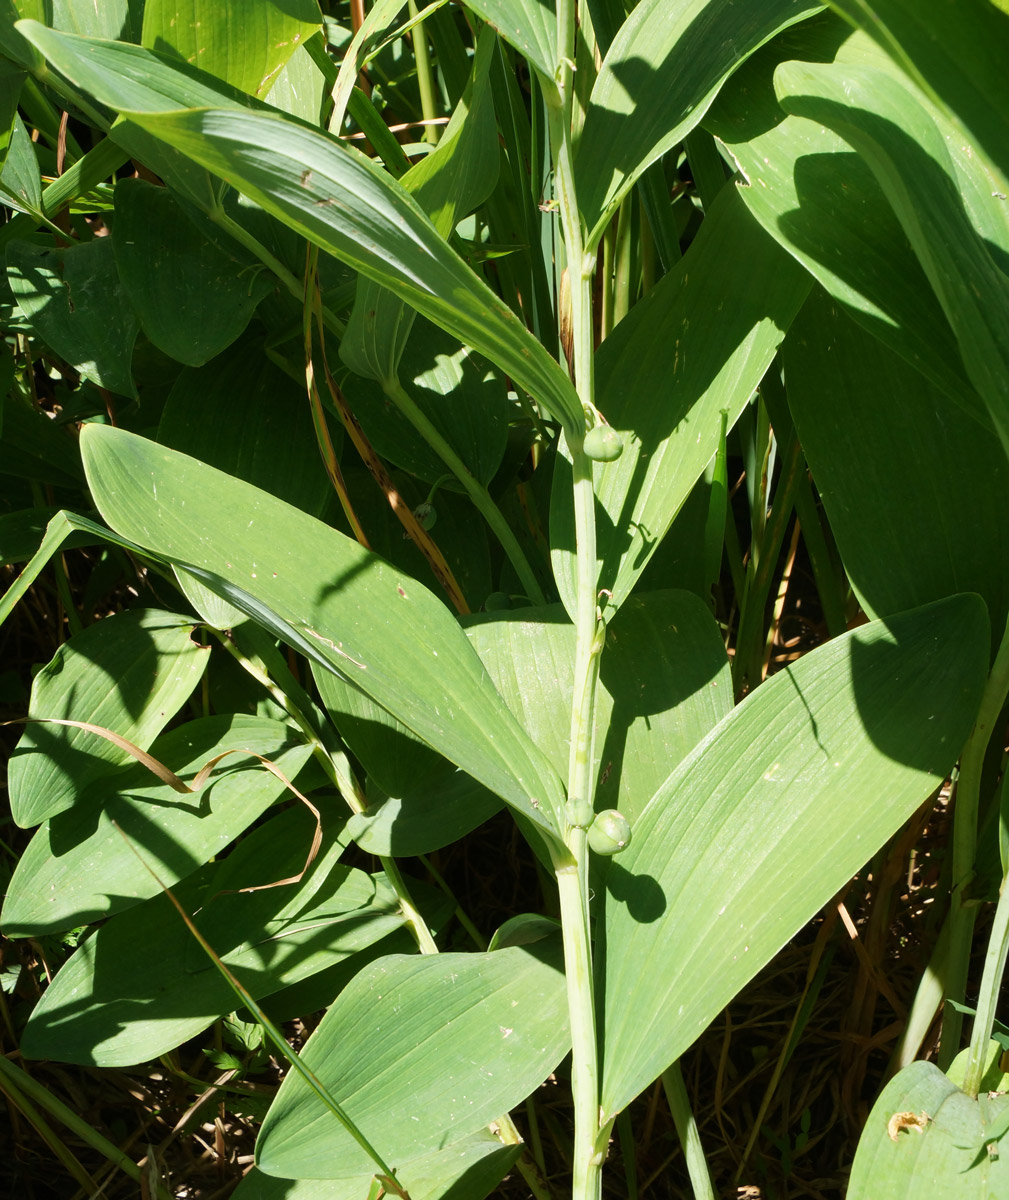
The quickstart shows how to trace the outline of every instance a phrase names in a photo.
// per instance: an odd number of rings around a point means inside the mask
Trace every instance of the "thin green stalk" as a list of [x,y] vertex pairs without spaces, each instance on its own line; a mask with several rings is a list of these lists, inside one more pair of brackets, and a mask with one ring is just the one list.
[[1009,887],[1005,877],[1001,887],[993,925],[990,936],[973,1026],[963,1090],[972,1097],[977,1097],[980,1090],[986,1055],[993,1025],[1009,948]]
[[[47,1088],[40,1084],[4,1056],[0,1054],[0,1077],[3,1081],[3,1086],[27,1098],[62,1124],[84,1142],[89,1145],[134,1181],[140,1183],[142,1175],[141,1169],[113,1143],[95,1130],[77,1113],[61,1101]],[[172,1200],[169,1194],[159,1183],[158,1188],[158,1200]]]
[[625,197],[619,206],[615,242],[613,322],[617,326],[630,310],[634,282],[633,275],[633,264],[634,250],[632,234],[633,216],[633,191]]
[[545,605],[546,599],[531,567],[514,533],[484,485],[479,482],[452,447],[409,395],[398,379],[383,381],[383,389],[400,411],[441,459],[464,488],[471,501],[487,522],[515,570],[530,601],[535,605]]
[[662,1074],[662,1083],[682,1148],[695,1200],[717,1200],[701,1144],[698,1130],[684,1082],[680,1066],[677,1061]]
[[[423,22],[418,20],[418,11],[415,0],[409,0],[408,9],[411,19],[416,20],[411,35],[423,116],[426,121],[432,122],[439,116],[436,99],[436,92],[428,42]],[[438,127],[434,124],[427,124],[422,138],[433,145],[438,139]]]
[[[971,946],[977,908],[964,903],[964,892],[972,877],[976,853],[979,798],[984,757],[995,723],[1009,693],[1009,626],[1007,626],[983,693],[975,723],[962,755],[955,801],[952,852],[952,892],[949,922],[950,936],[946,998],[962,1002],[966,984]],[[947,1069],[959,1048],[963,1020],[960,1012],[948,1004],[944,1012],[938,1062],[941,1069]]]

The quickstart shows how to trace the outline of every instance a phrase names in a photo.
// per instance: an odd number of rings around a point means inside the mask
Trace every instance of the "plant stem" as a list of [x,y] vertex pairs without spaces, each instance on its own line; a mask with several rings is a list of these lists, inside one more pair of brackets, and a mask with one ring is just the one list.
[[464,488],[471,501],[491,528],[516,572],[529,600],[535,605],[545,605],[546,599],[531,567],[515,535],[484,485],[479,482],[456,452],[407,392],[398,379],[383,380],[383,389],[396,406],[441,459]]
[[[1007,625],[984,690],[975,723],[962,755],[955,802],[952,853],[952,891],[949,921],[950,939],[946,997],[962,1002],[966,984],[971,944],[977,908],[964,903],[964,892],[973,876],[976,853],[978,813],[981,777],[985,754],[995,724],[1009,691],[1009,627]],[[963,1016],[950,1005],[944,1011],[938,1063],[941,1069],[946,1070],[959,1048]]]
[[662,1083],[682,1148],[695,1200],[717,1200],[701,1144],[697,1126],[686,1089],[679,1062],[675,1062],[662,1074]]
[[1009,950],[1009,888],[1007,878],[1003,879],[994,921],[990,936],[973,1027],[963,1089],[970,1097],[977,1097],[980,1087],[1004,971]]
[[[411,36],[417,71],[417,78],[423,116],[425,121],[432,122],[438,118],[434,81],[427,38],[422,21],[417,21],[412,30]],[[438,128],[436,124],[427,124],[422,138],[432,144],[438,141]],[[418,12],[415,0],[409,0],[408,9],[411,18],[417,18]]]

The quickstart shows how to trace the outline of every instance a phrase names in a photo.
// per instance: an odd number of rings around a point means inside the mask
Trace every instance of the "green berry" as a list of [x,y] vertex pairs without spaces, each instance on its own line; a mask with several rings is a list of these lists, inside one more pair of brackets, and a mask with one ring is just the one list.
[[490,594],[485,601],[484,606],[484,610],[488,612],[507,610],[511,608],[510,597],[507,593],[498,591]]
[[425,502],[417,506],[413,511],[413,515],[424,530],[429,532],[434,526],[437,519],[437,512],[433,505]]
[[587,838],[590,848],[598,855],[611,856],[624,850],[630,843],[632,834],[629,822],[619,811],[611,809],[598,812],[588,831]]
[[618,432],[607,425],[596,425],[586,433],[583,444],[584,452],[589,459],[599,462],[610,462],[619,458],[623,450],[623,442]]

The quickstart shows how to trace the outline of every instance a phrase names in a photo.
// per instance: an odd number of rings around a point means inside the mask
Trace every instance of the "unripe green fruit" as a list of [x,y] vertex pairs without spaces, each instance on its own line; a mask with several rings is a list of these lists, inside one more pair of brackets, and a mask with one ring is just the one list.
[[583,445],[584,452],[589,459],[600,462],[610,462],[619,458],[623,450],[623,442],[617,431],[607,425],[596,425],[585,434]]
[[511,602],[509,594],[499,591],[490,593],[484,603],[484,610],[488,612],[508,610],[511,606]]
[[588,830],[587,837],[589,846],[597,855],[611,856],[618,853],[627,847],[631,840],[632,832],[629,822],[619,811],[610,809],[599,812]]
[[426,531],[430,531],[435,525],[437,518],[437,514],[436,510],[432,504],[426,502],[417,506],[413,511],[414,516],[422,528]]

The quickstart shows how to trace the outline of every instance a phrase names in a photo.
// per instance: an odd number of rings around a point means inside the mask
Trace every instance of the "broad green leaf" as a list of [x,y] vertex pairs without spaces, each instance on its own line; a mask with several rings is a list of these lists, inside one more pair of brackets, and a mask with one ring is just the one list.
[[[732,691],[724,644],[709,611],[697,597],[687,592],[668,591],[645,594],[629,602],[609,624],[596,705],[597,808],[619,808],[631,820],[679,762],[732,707]],[[575,633],[560,605],[472,619],[466,631],[510,708],[560,773],[567,771],[574,669]]]
[[52,0],[52,14],[49,23],[54,29],[92,38],[103,38],[131,42],[139,39],[141,31],[139,21],[135,21],[130,0],[68,0]]
[[973,1098],[962,1092],[933,1063],[917,1061],[900,1071],[884,1088],[873,1107],[858,1144],[847,1193],[849,1200],[910,1200],[927,1194],[949,1200],[992,1200],[1009,1192],[1009,1156],[997,1151],[990,1155],[985,1148],[986,1135],[1009,1111],[1009,1096],[1000,1093]]
[[261,97],[269,91],[284,65],[299,46],[321,28],[321,17],[317,0],[230,0],[225,5],[216,0],[145,0],[142,36],[143,45],[161,52],[169,52],[245,92]]
[[980,145],[1000,169],[1004,181],[1009,181],[1009,86],[1004,69],[1005,53],[1009,40],[1009,18],[999,0],[959,0],[955,2],[922,4],[909,0],[832,0],[833,7],[865,30],[892,56],[896,63]]
[[636,822],[632,844],[610,866],[606,882],[603,1114],[612,1118],[691,1045],[726,1004],[936,789],[954,762],[974,719],[987,671],[990,626],[980,598],[962,594],[858,629],[812,651],[751,693],[681,762]]
[[1009,530],[1003,516],[1009,509],[1009,463],[998,441],[888,348],[855,324],[817,287],[790,330],[784,352],[789,408],[852,585],[869,617],[885,617],[956,592],[977,591],[987,602],[993,632],[1004,629],[1009,605]]
[[0,61],[0,171],[1,173],[7,154],[11,138],[14,132],[17,107],[22,84],[26,73],[9,63]]
[[36,216],[41,212],[41,198],[42,192],[40,171],[34,147],[19,116],[15,114],[3,161],[3,168],[0,172],[0,197],[5,205],[20,212]]
[[886,71],[849,65],[783,63],[775,73],[775,86],[782,108],[826,125],[845,138],[864,157],[893,206],[954,331],[969,378],[983,398],[1004,445],[1009,447],[1009,403],[1006,381],[1009,376],[1009,282],[965,210],[958,179],[943,135],[912,89]]
[[120,180],[115,189],[115,217],[111,240],[122,286],[148,338],[167,355],[190,366],[201,366],[230,346],[244,331],[258,304],[274,287],[273,275],[231,243],[226,246],[209,241],[187,216],[168,190],[138,179]]
[[896,351],[972,415],[989,426],[990,418],[964,371],[953,333],[893,209],[869,168],[845,140],[820,123],[783,113],[774,93],[773,71],[785,59],[858,63],[865,60],[865,43],[855,44],[850,31],[836,17],[828,14],[785,34],[747,63],[722,90],[705,119],[705,126],[724,143],[745,178],[739,193],[754,216],[820,283],[860,325]]
[[[337,1089],[347,1114],[390,1162],[406,1161],[462,1141],[525,1098],[554,1069],[570,1046],[565,989],[557,939],[491,953],[387,956],[366,967],[337,998],[301,1054],[323,1083]],[[262,1127],[256,1149],[257,1166],[267,1174],[286,1177],[340,1179],[369,1172],[369,1159],[293,1072],[285,1080]]]
[[553,817],[562,807],[561,783],[509,713],[448,610],[428,590],[334,530],[248,484],[122,430],[88,426],[81,439],[86,472],[96,503],[111,525],[192,574],[287,643],[369,695],[422,738],[536,822],[550,836],[556,836]]
[[488,357],[568,427],[581,429],[585,421],[574,390],[563,370],[501,300],[454,253],[410,196],[366,157],[320,134],[272,115],[227,110],[162,113],[133,113],[129,119],[224,179],[302,235],[393,292],[435,322]]
[[304,45],[299,45],[278,74],[265,98],[268,104],[314,125],[318,125],[326,81]]
[[643,0],[634,9],[613,40],[593,87],[574,166],[580,211],[589,233],[588,245],[595,246],[611,214],[647,166],[679,142],[700,122],[723,82],[741,62],[781,30],[818,11],[822,5],[805,0],[771,0],[740,6],[731,0]]
[[137,396],[131,373],[132,352],[140,325],[118,274],[111,238],[98,238],[62,249],[20,241],[11,242],[6,249],[7,277],[19,306],[40,338],[84,377],[122,396]]
[[[599,348],[596,371],[596,402],[612,426],[621,431],[625,449],[619,460],[593,466],[597,505],[598,587],[611,590],[614,607],[623,603],[719,445],[724,409],[731,427],[763,376],[809,288],[809,279],[756,223],[731,188],[722,190],[683,261],[644,297]],[[570,613],[574,603],[574,527],[570,464],[559,458],[555,469],[551,502],[552,558],[558,589]]]
[[203,367],[186,369],[180,374],[169,395],[158,428],[158,440],[173,449],[188,454],[275,495],[313,515],[321,515],[333,492],[321,460],[305,391],[262,353],[262,336],[252,331]]
[[556,95],[555,74],[558,68],[557,35],[557,23],[554,0],[465,0],[465,7],[477,13],[487,22],[537,70],[546,91],[552,91]]
[[[122,612],[97,622],[63,644],[51,662],[34,679],[29,717],[77,720],[108,728],[145,750],[192,692],[205,670],[208,650],[192,641],[193,621],[175,614],[149,609]],[[35,723],[27,725],[9,763],[8,783],[14,820],[23,827],[32,826],[74,805],[87,785],[116,773],[118,767],[133,760],[127,752],[95,734],[78,728]]]
[[406,3],[406,0],[376,0],[345,51],[333,92],[334,109],[329,124],[330,131],[341,133],[350,98],[369,49],[395,20]]
[[[490,483],[502,461],[507,443],[509,424],[517,410],[508,398],[505,378],[481,356],[460,345],[457,339],[422,318],[414,326],[398,366],[399,375],[409,395],[483,485]],[[344,389],[351,408],[378,454],[431,485],[445,477],[447,467],[375,383],[359,378],[360,372],[346,379]],[[390,304],[401,304],[389,292],[382,292]],[[449,487],[459,486],[450,480]]]
[[[313,835],[314,818],[300,805],[260,827],[221,864],[209,864],[173,891],[232,973],[256,997],[267,995],[356,953],[401,925],[396,898],[389,885],[337,863],[343,847],[339,823],[327,809],[324,838],[317,860],[302,882],[237,894],[235,889],[273,883],[302,870]],[[128,1066],[160,1055],[188,1040],[235,1006],[235,994],[200,947],[166,896],[159,895],[110,919],[86,940],[54,979],[26,1026],[21,1047],[27,1055],[102,1066]]]
[[208,784],[190,798],[181,796],[137,763],[85,786],[72,809],[50,819],[37,832],[15,868],[4,904],[2,922],[7,936],[29,936],[65,930],[106,917],[157,894],[162,889],[143,863],[153,866],[161,883],[170,887],[209,861],[287,792],[282,782],[248,754],[263,755],[292,781],[310,756],[310,747],[296,739],[290,728],[258,716],[216,716],[194,721],[162,735],[150,746],[151,754],[189,784],[208,760],[231,751],[248,751],[228,755],[215,770]]
[[[503,1145],[487,1131],[397,1167],[397,1181],[410,1195],[431,1200],[484,1200],[502,1180],[522,1152],[522,1147]],[[252,1168],[233,1194],[234,1200],[360,1200],[367,1195],[374,1174],[364,1174],[343,1180],[291,1180],[274,1177]]]
[[[472,72],[465,92],[436,148],[400,177],[399,183],[413,196],[443,238],[450,238],[459,219],[483,204],[496,185],[500,158],[488,79],[496,42],[489,30],[484,30],[479,39]],[[405,307],[403,300],[367,277],[359,279],[356,301],[339,349],[342,360],[357,374],[382,381],[396,380],[399,362],[416,314]]]

